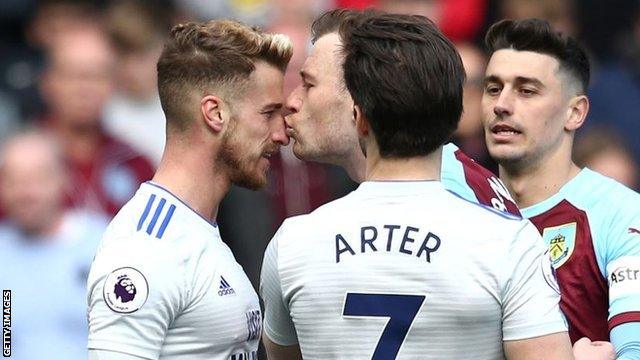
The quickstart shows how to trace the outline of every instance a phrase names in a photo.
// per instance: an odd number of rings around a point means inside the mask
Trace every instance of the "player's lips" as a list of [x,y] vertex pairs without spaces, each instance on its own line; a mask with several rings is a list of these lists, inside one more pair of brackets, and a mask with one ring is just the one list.
[[287,136],[295,139],[295,129],[291,126],[287,120],[287,118],[285,118],[285,131]]
[[286,126],[285,131],[287,136],[295,139],[295,131],[292,127],[288,126]]
[[493,137],[496,141],[501,142],[508,141],[522,134],[522,132],[515,127],[508,125],[504,123],[500,123],[493,125],[490,129]]

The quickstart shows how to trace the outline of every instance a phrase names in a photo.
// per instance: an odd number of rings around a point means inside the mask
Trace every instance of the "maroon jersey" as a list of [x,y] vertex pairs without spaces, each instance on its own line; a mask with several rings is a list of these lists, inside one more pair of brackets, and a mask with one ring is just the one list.
[[621,324],[640,321],[640,275],[640,244],[640,236],[631,230],[640,227],[640,195],[614,181],[588,169],[584,169],[550,198],[538,204],[521,210],[523,215],[533,222],[549,246],[549,254],[556,272],[561,292],[560,306],[568,321],[570,338],[574,342],[585,336],[593,340],[610,341],[610,330]]
[[154,174],[154,170],[150,162],[127,145],[105,135],[101,140],[92,162],[79,163],[68,160],[67,164],[70,171],[70,185],[67,195],[69,205],[73,207],[83,207],[112,216],[116,214],[119,210],[134,194],[142,182],[150,180]]
[[496,175],[471,159],[452,143],[448,143],[443,147],[443,151],[441,169],[441,180],[446,189],[469,201],[492,207],[498,210],[520,216],[520,211],[506,188]]

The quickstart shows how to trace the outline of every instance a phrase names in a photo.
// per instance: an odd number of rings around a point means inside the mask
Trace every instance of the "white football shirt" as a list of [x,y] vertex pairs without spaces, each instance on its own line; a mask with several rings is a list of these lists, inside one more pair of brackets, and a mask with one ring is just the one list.
[[108,227],[91,268],[88,280],[89,349],[109,350],[151,359],[255,359],[262,326],[258,298],[242,268],[235,260],[230,250],[221,240],[217,227],[201,217],[169,192],[152,183],[145,183],[116,216]]
[[272,240],[265,254],[260,289],[265,303],[265,331],[271,340],[281,345],[299,344],[304,359],[504,359],[503,341],[530,338],[568,330],[558,306],[560,298],[543,241],[531,222],[462,199],[444,189],[440,182],[432,181],[417,182],[401,181],[397,182],[365,182],[355,191],[308,214],[286,220]]

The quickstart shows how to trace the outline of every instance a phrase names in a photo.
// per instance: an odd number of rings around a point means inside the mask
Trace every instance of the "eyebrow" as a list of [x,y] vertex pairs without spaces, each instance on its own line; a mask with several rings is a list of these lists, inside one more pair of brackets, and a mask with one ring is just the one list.
[[490,75],[484,77],[482,82],[484,86],[485,85],[488,83],[500,83],[501,81],[502,80],[498,77],[494,75]]
[[[532,84],[540,88],[547,88],[539,79],[533,77],[517,76],[515,79],[514,83],[519,84]],[[488,83],[499,83],[503,82],[501,78],[495,75],[489,75],[484,78],[483,83],[485,85]]]
[[283,107],[283,103],[281,102],[277,102],[279,103],[273,102],[275,103],[270,103],[262,107],[260,111],[262,112],[264,111],[268,111],[280,109]]

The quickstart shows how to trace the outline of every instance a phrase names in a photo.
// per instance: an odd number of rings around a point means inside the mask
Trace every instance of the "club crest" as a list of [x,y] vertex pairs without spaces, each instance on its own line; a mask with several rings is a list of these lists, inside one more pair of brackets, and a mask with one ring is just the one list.
[[565,263],[570,257],[573,252],[575,245],[576,231],[577,225],[576,222],[565,224],[557,226],[545,228],[542,235],[545,241],[548,245],[548,251],[552,265],[556,270]]

